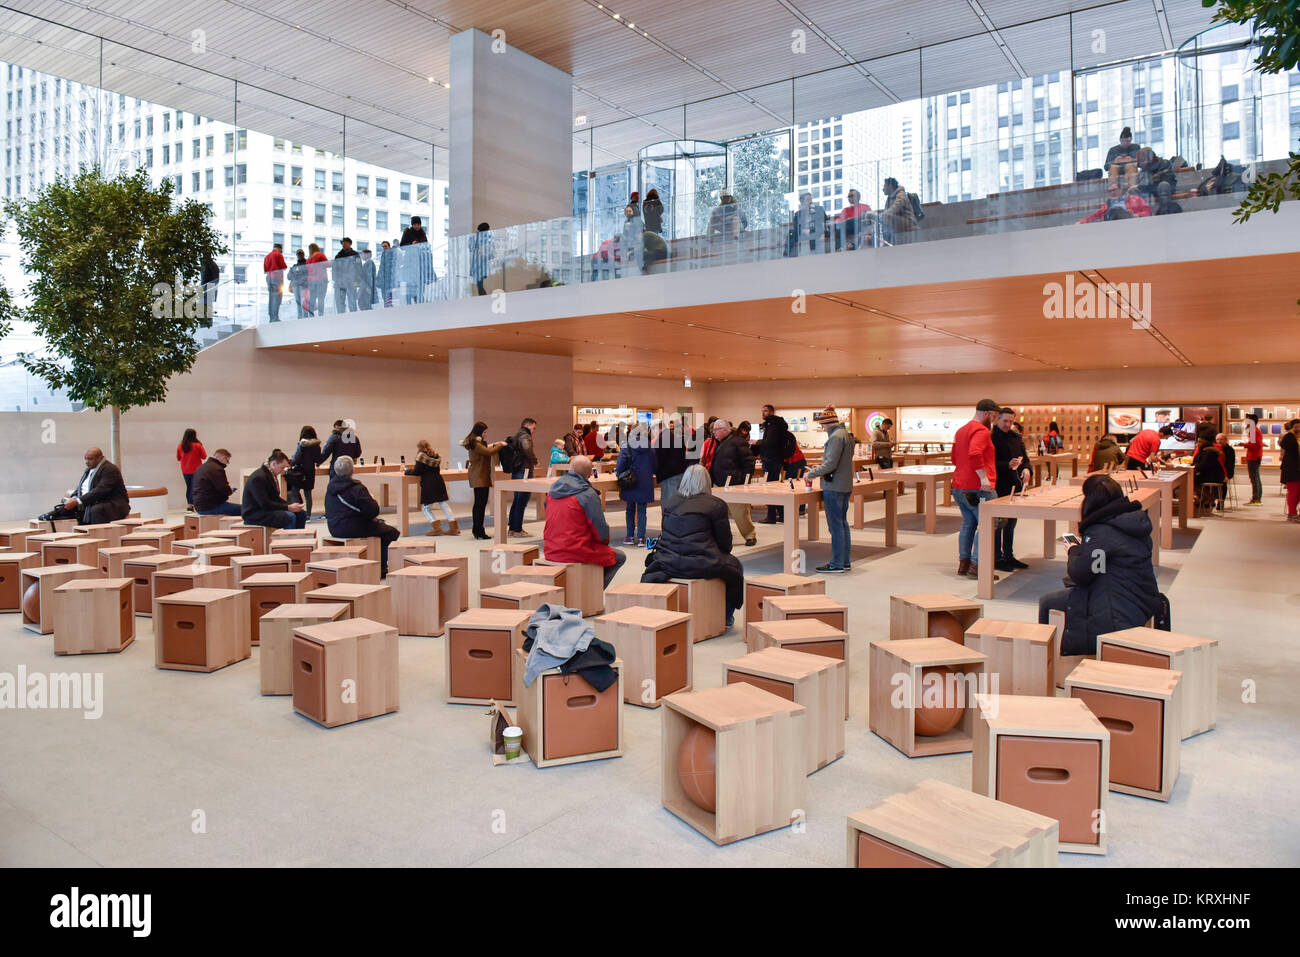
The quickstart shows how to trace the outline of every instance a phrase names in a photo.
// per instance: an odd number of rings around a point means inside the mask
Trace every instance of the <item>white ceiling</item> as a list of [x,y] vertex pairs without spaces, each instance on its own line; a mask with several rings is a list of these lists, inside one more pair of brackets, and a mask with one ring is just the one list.
[[[575,169],[586,165],[592,135],[597,166],[634,154],[640,146],[673,136],[716,139],[1017,77],[1016,62],[1029,75],[1075,67],[1167,50],[1210,24],[1200,0],[716,0],[706,3],[665,0],[162,0],[9,0],[0,5],[0,59],[228,122],[234,121],[234,87],[239,81],[238,124],[374,162],[426,176],[435,157],[441,176],[447,175],[449,34],[468,28],[504,29],[508,43],[573,74],[575,114],[586,113],[588,124],[575,131]],[[806,52],[792,51],[792,30],[805,30]],[[1104,30],[1105,50],[1095,53],[1096,30]],[[202,30],[203,52],[195,52],[195,30]]]

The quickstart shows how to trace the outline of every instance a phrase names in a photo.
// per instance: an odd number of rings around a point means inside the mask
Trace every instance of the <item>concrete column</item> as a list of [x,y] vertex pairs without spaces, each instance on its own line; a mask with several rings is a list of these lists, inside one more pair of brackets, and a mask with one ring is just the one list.
[[484,221],[495,228],[572,215],[572,76],[474,28],[453,35],[450,40],[450,196],[449,227],[451,236],[468,234]]
[[[537,474],[544,476],[553,440],[564,435],[573,426],[573,363],[571,357],[511,352],[479,348],[462,348],[449,351],[449,395],[448,399],[449,453],[445,458],[452,463],[466,461],[469,455],[460,444],[477,420],[489,425],[486,437],[489,443],[503,440],[516,432],[525,417],[535,418],[539,424],[533,437],[539,462]],[[469,500],[466,483],[451,483],[448,487],[455,501]]]

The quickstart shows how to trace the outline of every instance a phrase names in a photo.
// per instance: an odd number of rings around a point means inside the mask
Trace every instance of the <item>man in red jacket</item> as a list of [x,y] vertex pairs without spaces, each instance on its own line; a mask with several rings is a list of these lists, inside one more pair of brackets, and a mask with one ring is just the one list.
[[571,459],[569,471],[560,476],[549,490],[544,529],[544,557],[551,562],[594,564],[604,566],[604,587],[608,586],[627,558],[622,550],[609,546],[610,532],[602,511],[600,497],[589,481],[592,470],[591,458],[580,455]]
[[951,458],[955,471],[951,479],[953,498],[957,503],[962,516],[962,525],[959,535],[959,576],[978,578],[977,539],[979,502],[996,498],[996,457],[989,426],[999,414],[1000,405],[992,399],[982,399],[977,405],[974,418],[959,429],[954,437]]
[[1261,506],[1263,489],[1260,471],[1262,460],[1263,438],[1258,426],[1258,418],[1252,414],[1246,414],[1245,421],[1244,460],[1247,466],[1252,489],[1252,499],[1246,504],[1252,506]]
[[264,259],[264,271],[268,292],[268,311],[270,323],[279,321],[278,315],[282,299],[282,291],[287,268],[285,260],[282,254],[282,243],[276,243],[271,251]]

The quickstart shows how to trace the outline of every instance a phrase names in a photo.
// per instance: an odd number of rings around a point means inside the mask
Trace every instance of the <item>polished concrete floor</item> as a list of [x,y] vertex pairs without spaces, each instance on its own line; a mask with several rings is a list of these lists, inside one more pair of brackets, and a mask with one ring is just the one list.
[[[625,705],[625,754],[618,759],[539,770],[529,764],[493,768],[487,752],[484,707],[446,705],[443,638],[400,638],[401,711],[328,731],[293,713],[290,698],[259,695],[257,656],[210,675],[155,670],[150,622],[139,617],[136,643],[119,655],[55,657],[50,642],[22,629],[17,615],[0,615],[0,673],[95,671],[103,674],[104,711],[97,721],[68,710],[0,710],[0,864],[46,866],[432,865],[843,866],[846,815],[929,777],[969,787],[970,754],[909,759],[867,729],[867,643],[887,636],[889,594],[935,590],[973,597],[974,581],[955,578],[957,511],[941,508],[939,535],[928,536],[905,498],[898,549],[884,550],[879,522],[855,534],[853,573],[828,577],[827,594],[849,605],[854,658],[845,756],[808,779],[807,829],[778,831],[719,848],[660,807],[660,712]],[[1174,629],[1220,640],[1218,728],[1183,742],[1181,772],[1170,803],[1111,794],[1108,856],[1061,855],[1062,866],[1293,866],[1300,862],[1300,828],[1293,805],[1300,755],[1300,701],[1295,692],[1300,660],[1300,527],[1283,522],[1275,488],[1264,506],[1197,521],[1166,550],[1158,578],[1172,601]],[[1036,560],[1037,524],[1021,523],[1022,555],[1032,567],[1001,582],[986,615],[1032,621],[1039,594],[1059,586],[1064,563]],[[739,627],[694,649],[698,688],[720,684],[722,661],[745,653]],[[759,525],[759,547],[740,549],[748,575],[780,571],[779,527]],[[438,550],[472,552],[480,544],[466,535],[436,538]],[[619,580],[637,580],[645,552],[633,553]],[[817,564],[829,557],[827,542],[809,548]],[[622,539],[621,509],[610,508],[611,526]],[[477,561],[472,561],[471,586],[476,593]]]

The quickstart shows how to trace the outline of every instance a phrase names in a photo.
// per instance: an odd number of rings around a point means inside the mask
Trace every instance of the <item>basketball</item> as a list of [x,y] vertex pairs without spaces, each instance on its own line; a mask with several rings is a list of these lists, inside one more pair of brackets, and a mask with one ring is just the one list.
[[964,627],[952,613],[947,611],[931,612],[929,616],[928,636],[944,638],[957,644],[964,644]]
[[40,589],[39,582],[33,582],[27,589],[23,597],[22,606],[24,618],[31,622],[38,622],[40,618]]
[[716,756],[715,747],[716,741],[714,731],[697,722],[686,734],[678,751],[677,761],[679,778],[687,797],[700,808],[711,813],[716,812],[716,785],[715,778]]
[[[952,730],[960,721],[965,709],[960,705],[956,687],[948,682],[947,676],[953,673],[947,666],[936,666],[923,669],[921,677],[920,699],[916,702],[914,713],[914,726],[916,734],[922,736],[937,736]],[[926,706],[940,695],[942,703]]]

